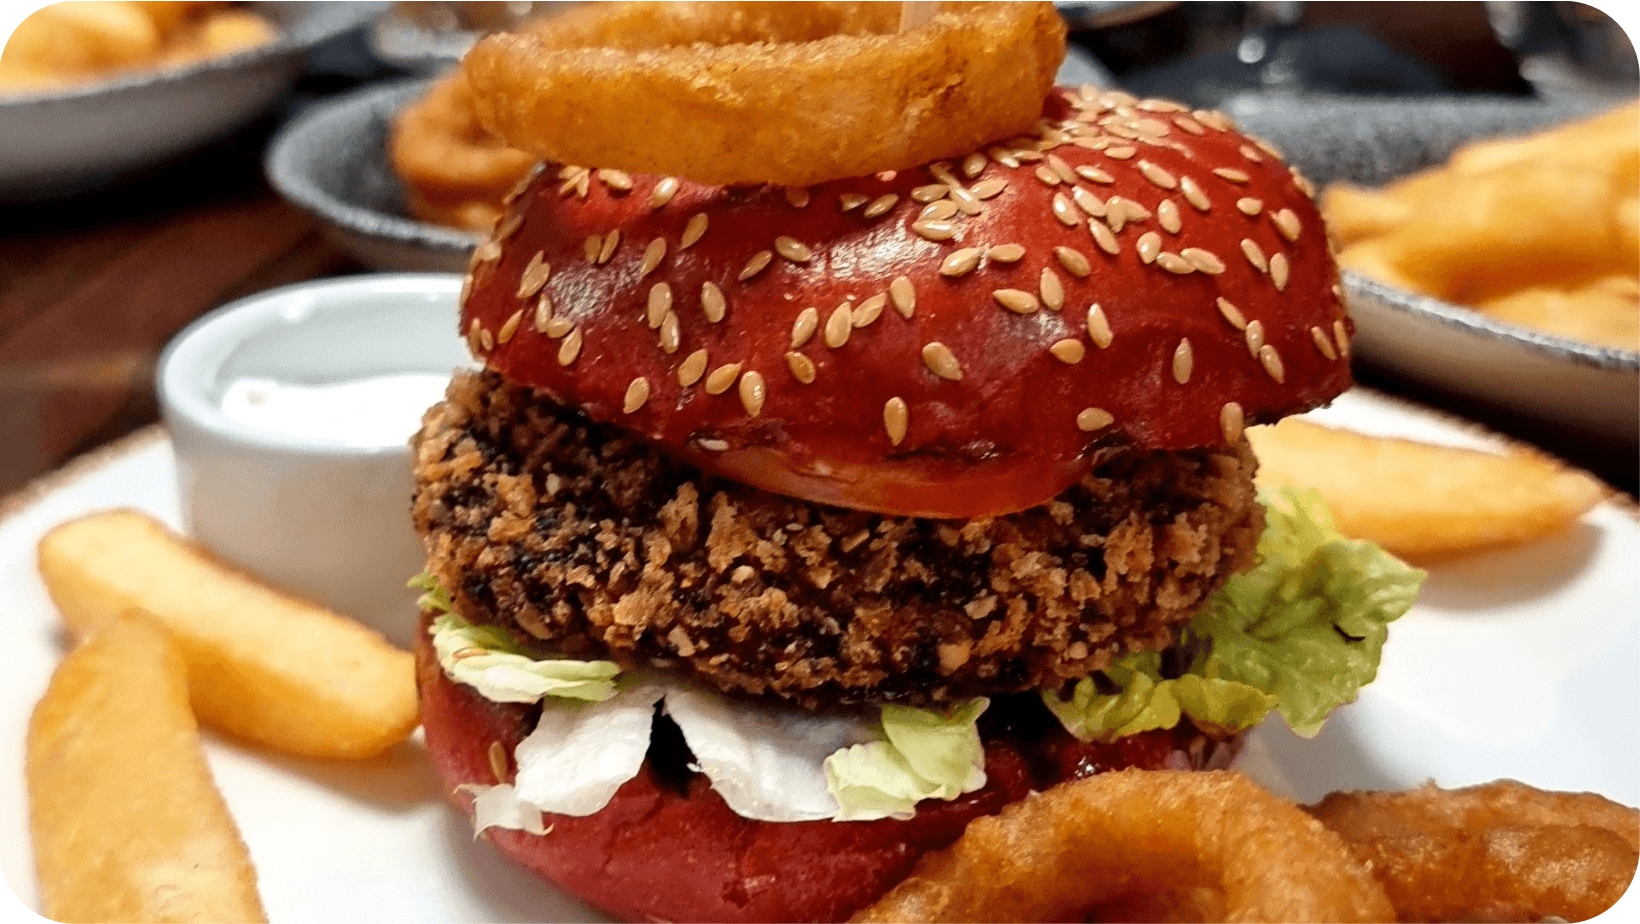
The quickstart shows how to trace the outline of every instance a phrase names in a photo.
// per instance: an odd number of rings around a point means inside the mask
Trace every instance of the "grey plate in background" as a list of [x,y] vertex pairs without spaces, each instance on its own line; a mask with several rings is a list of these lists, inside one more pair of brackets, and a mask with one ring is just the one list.
[[[1631,458],[1640,448],[1640,352],[1598,347],[1491,319],[1470,309],[1385,285],[1355,273],[1344,273],[1344,290],[1357,329],[1356,350],[1360,359],[1449,394],[1507,408],[1525,418],[1626,450]],[[1269,139],[1307,176],[1320,185],[1340,180],[1375,186],[1446,160],[1459,145],[1477,138],[1524,133],[1612,106],[1621,100],[1545,101],[1513,98],[1351,99],[1316,97],[1245,96],[1226,107],[1242,128]]]
[[249,122],[276,102],[303,72],[308,50],[369,21],[386,7],[385,3],[314,2],[310,3],[260,3],[255,6],[279,27],[279,37],[265,45],[179,67],[140,72],[49,92],[0,97],[0,201],[24,202],[60,197],[107,185],[137,170],[170,159],[226,135]]
[[[357,260],[380,271],[465,271],[470,253],[482,238],[478,234],[419,221],[407,215],[403,188],[388,162],[386,150],[390,121],[402,106],[424,93],[431,80],[423,78],[370,86],[316,105],[283,127],[270,144],[263,164],[270,183],[285,199],[321,219],[326,235]],[[1071,48],[1057,78],[1061,83],[1112,86],[1110,72],[1083,51]]]

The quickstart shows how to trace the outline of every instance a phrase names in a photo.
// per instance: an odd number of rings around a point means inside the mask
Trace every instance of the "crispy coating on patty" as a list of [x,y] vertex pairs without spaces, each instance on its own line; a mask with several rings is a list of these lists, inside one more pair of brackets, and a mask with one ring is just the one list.
[[612,427],[595,423],[493,373],[459,373],[444,402],[429,411],[417,446],[414,520],[426,543],[430,570],[451,592],[464,618],[513,628],[568,654],[676,668],[724,691],[784,698],[810,708],[884,701],[930,704],[976,695],[1050,687],[1088,675],[1126,651],[1161,648],[1229,575],[1251,563],[1264,518],[1251,481],[1256,463],[1245,441],[1230,451],[1126,452],[1106,462],[1046,505],[1006,516],[955,521],[894,517],[821,506],[706,476]]

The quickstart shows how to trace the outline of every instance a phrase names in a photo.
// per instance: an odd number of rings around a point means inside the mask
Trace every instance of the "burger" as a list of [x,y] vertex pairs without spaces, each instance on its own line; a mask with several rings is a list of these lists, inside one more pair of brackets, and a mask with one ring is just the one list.
[[1386,625],[1409,607],[1419,575],[1372,546],[1339,537],[1313,496],[1259,497],[1244,428],[1324,404],[1349,386],[1349,328],[1327,239],[1305,180],[1221,115],[1110,91],[1054,89],[1033,133],[922,166],[795,187],[710,185],[673,177],[547,163],[523,185],[473,259],[462,304],[462,331],[484,369],[458,375],[417,436],[414,519],[428,553],[418,670],[428,749],[454,800],[501,853],[609,914],[629,920],[841,920],[870,903],[977,817],[1064,781],[1121,767],[1209,767],[1229,761],[1241,733],[1275,711],[1305,735],[1374,676]]

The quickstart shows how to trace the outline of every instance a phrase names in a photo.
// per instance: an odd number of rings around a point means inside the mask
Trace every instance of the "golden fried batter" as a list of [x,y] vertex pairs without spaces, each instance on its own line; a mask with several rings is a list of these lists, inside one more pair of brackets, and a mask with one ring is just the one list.
[[445,402],[429,412],[417,449],[414,518],[428,548],[429,568],[449,589],[466,619],[515,627],[570,654],[677,667],[725,691],[778,696],[807,706],[884,701],[927,703],[995,692],[1041,688],[1088,675],[1128,650],[1161,648],[1226,577],[1249,564],[1264,519],[1251,482],[1256,463],[1244,441],[1233,452],[1129,452],[1101,466],[1048,504],[1008,516],[952,521],[894,517],[827,507],[704,476],[611,427],[597,424],[493,373],[460,373]]

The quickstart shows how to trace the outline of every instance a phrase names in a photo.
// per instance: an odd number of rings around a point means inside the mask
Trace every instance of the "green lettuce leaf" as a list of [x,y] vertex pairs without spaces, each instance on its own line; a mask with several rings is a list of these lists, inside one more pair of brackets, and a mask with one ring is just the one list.
[[1259,564],[1231,578],[1184,630],[1181,650],[1194,653],[1182,675],[1164,678],[1159,653],[1141,653],[1121,658],[1100,676],[1076,683],[1068,700],[1049,690],[1043,700],[1071,733],[1084,740],[1109,741],[1152,728],[1172,727],[1183,714],[1205,730],[1234,731],[1257,725],[1272,709],[1280,712],[1296,734],[1314,736],[1331,710],[1354,699],[1362,686],[1374,679],[1388,624],[1409,610],[1426,575],[1371,543],[1347,539],[1337,532],[1319,494],[1282,489],[1276,497],[1263,496],[1268,524],[1258,544]]
[[430,572],[424,571],[411,578],[407,583],[409,589],[421,589],[423,593],[416,603],[421,609],[441,613],[450,612],[454,607],[449,593]]
[[952,799],[985,786],[984,753],[976,723],[990,701],[977,697],[946,713],[891,704],[880,707],[883,739],[840,749],[826,758],[824,765],[828,787],[839,806],[837,821],[861,821],[888,817],[902,819],[913,818],[917,802],[928,798]]
[[535,658],[517,643],[507,631],[498,627],[474,625],[448,611],[435,618],[429,630],[442,670],[453,680],[473,687],[490,701],[534,703],[548,696],[587,701],[604,701],[616,694],[615,678],[621,669],[614,662]]

